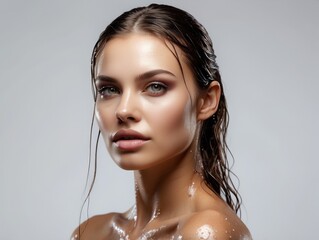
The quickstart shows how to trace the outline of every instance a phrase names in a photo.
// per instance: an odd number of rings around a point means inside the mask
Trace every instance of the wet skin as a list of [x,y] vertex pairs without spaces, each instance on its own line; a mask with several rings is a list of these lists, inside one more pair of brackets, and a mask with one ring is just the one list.
[[[200,91],[197,87],[191,71],[179,49],[168,42],[151,35],[140,32],[117,36],[107,43],[99,57],[96,69],[96,86],[99,93],[96,105],[95,113],[106,147],[112,158],[121,168],[134,171],[136,198],[136,203],[131,209],[124,213],[111,213],[93,217],[81,225],[81,229],[86,229],[81,235],[81,240],[86,239],[96,240],[103,239],[239,239],[251,239],[249,232],[245,225],[227,205],[205,185],[195,162],[195,152],[198,129],[202,121],[211,116],[217,110],[220,93],[220,88],[218,82],[212,82],[207,91]],[[78,230],[74,231],[72,238],[78,240]],[[182,66],[182,71],[179,65],[176,56],[180,59]]]

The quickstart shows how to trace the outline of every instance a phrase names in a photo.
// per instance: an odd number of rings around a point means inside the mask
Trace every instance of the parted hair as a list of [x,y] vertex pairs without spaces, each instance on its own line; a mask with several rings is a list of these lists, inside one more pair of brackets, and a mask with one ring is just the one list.
[[[191,15],[185,11],[168,5],[152,4],[146,7],[135,8],[129,11],[125,12],[108,25],[105,30],[101,33],[97,42],[94,47],[91,60],[91,73],[93,94],[95,102],[97,98],[97,90],[95,84],[95,70],[98,57],[106,43],[111,39],[119,35],[135,32],[143,32],[152,34],[181,49],[186,62],[191,69],[198,87],[203,90],[207,88],[212,81],[216,81],[220,84],[221,90],[221,94],[217,111],[214,115],[202,122],[199,132],[197,155],[197,160],[201,169],[201,173],[207,186],[224,200],[236,213],[240,210],[241,198],[231,178],[232,174],[227,157],[227,153],[228,149],[226,141],[226,136],[229,120],[229,116],[221,78],[215,55],[211,38],[205,28]],[[182,71],[182,66],[179,58],[175,50],[175,54]],[[94,171],[94,178],[89,193],[91,192],[95,177]]]

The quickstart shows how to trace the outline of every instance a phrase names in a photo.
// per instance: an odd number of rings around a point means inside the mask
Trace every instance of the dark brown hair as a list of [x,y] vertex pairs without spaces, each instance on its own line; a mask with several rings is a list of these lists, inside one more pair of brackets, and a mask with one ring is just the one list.
[[[109,40],[119,35],[135,32],[144,32],[152,34],[167,41],[181,49],[200,89],[206,89],[212,81],[218,81],[221,87],[221,95],[217,112],[211,117],[203,122],[200,131],[199,136],[198,151],[199,155],[198,159],[202,168],[202,172],[205,182],[209,188],[223,198],[232,209],[236,212],[240,209],[241,199],[239,194],[230,177],[231,172],[229,166],[227,158],[227,152],[228,148],[225,140],[229,119],[223,87],[211,40],[206,30],[193,16],[186,12],[177,8],[166,5],[152,4],[146,7],[136,8],[124,13],[114,20],[101,34],[93,50],[91,62],[91,69],[92,87],[95,103],[97,96],[97,92],[95,84],[95,69],[98,56],[105,45]],[[96,153],[95,155],[95,168],[93,182],[89,190],[89,196],[95,179],[96,169]]]

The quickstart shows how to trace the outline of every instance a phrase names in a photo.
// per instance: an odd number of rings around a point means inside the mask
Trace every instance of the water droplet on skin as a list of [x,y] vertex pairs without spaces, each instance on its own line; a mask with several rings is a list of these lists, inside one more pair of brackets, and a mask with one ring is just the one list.
[[129,239],[124,230],[118,226],[113,222],[112,225],[113,229],[117,232],[120,238],[120,240],[129,240]]
[[242,239],[243,240],[251,240],[251,238],[249,236],[245,235],[244,235]]
[[71,240],[77,240],[78,239],[78,235],[76,233],[72,238]]
[[154,220],[156,218],[160,215],[160,209],[159,208],[155,210],[155,213],[154,211],[152,217],[150,221]]
[[142,236],[138,239],[141,240],[146,240],[155,239],[152,237],[154,237],[156,233],[163,230],[166,226],[161,226],[161,227],[156,229],[152,229],[142,234]]
[[128,215],[128,219],[131,220],[137,221],[136,220],[136,216],[137,218],[136,214],[137,216],[136,211],[136,205],[134,205]]
[[197,229],[197,235],[199,239],[208,240],[214,240],[215,238],[215,232],[211,226],[209,225],[205,225],[201,226],[201,227]]
[[192,183],[188,188],[188,196],[190,197],[194,196],[194,195],[196,191],[195,184],[193,181]]
[[152,238],[158,230],[159,229],[153,229],[149,231],[145,233],[143,233],[143,234],[140,238],[140,240],[147,240]]

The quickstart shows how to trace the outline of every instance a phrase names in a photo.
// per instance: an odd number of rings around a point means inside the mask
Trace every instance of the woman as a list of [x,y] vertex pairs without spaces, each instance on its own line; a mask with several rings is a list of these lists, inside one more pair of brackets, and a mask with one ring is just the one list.
[[84,240],[115,239],[251,239],[250,232],[236,214],[240,207],[240,197],[229,176],[230,171],[227,164],[225,138],[228,122],[228,116],[222,84],[211,41],[205,29],[189,14],[179,9],[170,6],[153,4],[147,7],[137,8],[124,13],[112,22],[102,33],[93,50],[91,71],[95,103],[95,116],[106,146],[111,157],[121,168],[134,171],[136,198],[136,204],[125,213],[111,213],[93,217],[83,223],[74,232],[71,238]]

